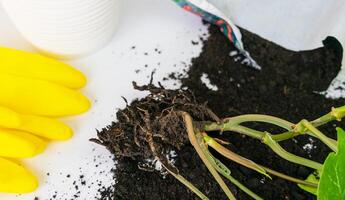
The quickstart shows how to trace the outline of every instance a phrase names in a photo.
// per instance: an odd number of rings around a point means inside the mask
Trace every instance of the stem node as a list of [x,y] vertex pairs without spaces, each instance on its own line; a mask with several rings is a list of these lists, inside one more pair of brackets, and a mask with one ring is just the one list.
[[341,121],[341,120],[345,115],[345,108],[344,106],[342,107],[336,108],[332,107],[331,114],[337,121]]

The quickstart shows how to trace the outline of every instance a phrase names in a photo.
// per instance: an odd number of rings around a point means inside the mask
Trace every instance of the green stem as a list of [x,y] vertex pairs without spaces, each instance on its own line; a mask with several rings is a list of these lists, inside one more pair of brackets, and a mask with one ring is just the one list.
[[261,167],[265,169],[267,173],[268,173],[281,178],[295,183],[304,185],[316,188],[318,187],[318,184],[313,183],[308,181],[306,181],[292,177],[282,173],[276,171],[266,167],[262,166]]
[[235,125],[231,124],[231,125],[226,123],[224,124],[210,123],[204,125],[203,128],[204,131],[230,131],[240,133],[246,135],[250,137],[255,138],[260,140],[264,135],[264,133],[260,131],[257,131],[253,129],[243,126],[239,125]]
[[[272,135],[273,139],[278,142],[293,138],[294,137],[304,133],[297,132],[291,131],[293,124],[290,122],[276,117],[263,115],[243,115],[239,116],[230,118],[226,118],[223,122],[219,124],[215,123],[209,123],[204,126],[204,131],[231,131],[232,127],[244,122],[255,121],[260,122],[264,122],[274,124],[283,128],[287,129],[288,131],[283,133]],[[317,127],[325,124],[331,121],[337,120],[339,121],[345,117],[345,106],[336,108],[332,108],[332,111],[327,114],[316,119],[310,122],[314,127]],[[332,138],[327,138],[334,142],[335,142]],[[257,135],[257,134],[253,137],[258,138]],[[254,135],[249,135],[252,137]]]
[[202,160],[212,175],[216,180],[226,195],[230,200],[236,200],[235,196],[232,193],[216,170],[208,160],[206,156],[207,148],[205,144],[204,145],[203,136],[198,132],[194,132],[194,128],[193,123],[191,116],[187,113],[186,112],[182,112],[182,116],[184,120],[188,135],[189,139],[191,143]]
[[326,136],[319,130],[312,125],[311,123],[306,120],[302,120],[301,122],[302,126],[304,126],[306,128],[310,131],[325,144],[335,152],[337,152],[337,143],[331,140]]
[[215,141],[214,139],[206,135],[205,137],[204,135],[204,139],[207,144],[218,152],[229,159],[241,165],[258,172],[270,178],[271,178],[262,167],[261,167],[254,162],[235,153],[231,151]]
[[208,151],[206,156],[207,156],[209,160],[215,169],[232,183],[235,185],[251,197],[256,200],[263,200],[263,198],[262,198],[253,192],[241,183],[231,176],[231,172],[222,162],[217,159]]
[[274,141],[269,133],[266,133],[262,140],[262,142],[269,146],[274,152],[283,158],[291,162],[301,165],[318,170],[321,170],[322,168],[322,164],[319,163],[302,157],[297,156],[286,151],[275,141]]
[[340,121],[341,119],[345,117],[345,106],[343,106],[336,108],[332,108],[331,112],[332,114],[336,119],[336,120]]
[[317,127],[325,124],[331,121],[336,120],[340,121],[341,119],[345,117],[345,106],[341,106],[343,107],[333,108],[332,108],[331,112],[311,122],[313,125],[313,126]]
[[[264,132],[254,130],[244,126],[239,125],[245,122],[263,122],[273,124],[283,128],[289,131],[292,131],[292,128],[294,124],[288,121],[281,119],[277,117],[267,115],[251,114],[246,114],[248,115],[243,115],[224,119],[222,123],[208,123],[204,125],[203,129],[206,131],[231,131],[236,132],[247,135],[253,138],[260,139],[264,136]],[[286,133],[275,136],[273,136],[275,140],[283,140],[288,139],[295,136],[293,135],[296,134],[292,132],[288,132],[288,134]]]
[[[234,125],[233,126],[229,126],[229,127],[225,126],[224,131],[231,131],[240,133],[260,140],[267,145],[276,153],[280,156],[291,162],[299,164],[315,169],[319,169],[323,166],[321,164],[311,160],[301,157],[292,154],[286,151],[274,140],[273,139],[271,135],[266,132],[257,131],[240,125]],[[205,126],[203,127],[207,130],[206,131],[210,128],[217,128],[213,123],[212,126]],[[217,126],[221,126],[223,125],[219,125]]]
[[[343,107],[333,108],[332,107],[332,111],[327,114],[320,117],[310,122],[315,128],[316,128],[323,125],[328,123],[329,122],[336,120],[340,121],[345,115],[345,106],[341,106]],[[292,138],[301,134],[303,134],[304,133],[292,132],[283,132],[285,133],[277,134],[272,136],[273,139],[278,142]],[[334,141],[332,142],[337,142],[329,137],[328,139]]]
[[[307,131],[303,131],[301,132],[297,131],[293,132],[289,131],[287,132],[286,132],[279,134],[272,135],[273,140],[277,141],[275,142],[280,142],[285,140],[290,139],[299,135],[307,133],[309,135],[314,137],[318,137],[312,133],[311,133]],[[337,142],[333,139],[326,136],[324,136],[328,139],[327,140],[333,141],[331,142],[335,143]],[[316,127],[315,125],[314,127]]]
[[316,127],[321,126],[328,123],[329,122],[336,120],[336,117],[333,116],[332,112],[329,113],[316,119],[311,122],[313,125],[314,126]]
[[277,142],[278,142],[290,139],[296,136],[300,135],[300,134],[295,132],[289,131],[279,134],[272,135],[272,139],[276,141]]
[[259,131],[240,125],[236,125],[225,129],[224,131],[230,131],[240,133],[244,135],[246,135],[253,138],[260,140],[261,140],[263,136],[264,138],[264,132]]
[[[293,182],[300,184],[307,185],[313,187],[317,187],[317,185],[313,183],[298,179],[281,173],[271,169],[257,164],[251,161],[250,162],[252,163],[248,163],[252,165],[254,164],[254,167],[259,167],[259,169],[264,170],[265,174],[263,175],[266,175],[266,171],[268,173],[287,180]],[[243,161],[246,161],[247,159],[242,157],[239,155],[226,148],[219,144],[217,145],[213,145],[213,147],[210,145],[212,148],[225,157],[242,165],[249,168],[253,169],[253,168],[250,167],[242,162],[238,162],[237,160],[242,158],[246,160]],[[261,171],[254,169],[254,170],[259,172],[263,174]],[[208,143],[208,144],[212,144],[213,142],[212,143]]]
[[286,120],[284,120],[280,118],[268,115],[252,114],[245,114],[247,115],[242,115],[234,117],[228,118],[227,118],[224,120],[226,124],[233,125],[238,125],[245,122],[263,122],[272,124],[283,128],[287,130],[292,130],[292,127],[294,124]]

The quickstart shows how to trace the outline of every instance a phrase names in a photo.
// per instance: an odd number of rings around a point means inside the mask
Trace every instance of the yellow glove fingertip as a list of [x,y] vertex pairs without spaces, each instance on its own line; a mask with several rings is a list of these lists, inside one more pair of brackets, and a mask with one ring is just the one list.
[[55,127],[50,127],[53,128],[51,132],[47,132],[48,134],[41,137],[44,137],[51,140],[65,141],[71,139],[74,133],[73,132],[72,128],[65,124],[56,120],[55,121]]
[[38,187],[39,185],[39,183],[37,179],[34,175],[27,171],[21,174],[21,176],[19,176],[16,178],[20,180],[15,180],[13,184],[14,187],[11,193],[19,193],[21,194],[34,192]]
[[62,133],[58,135],[60,135],[60,137],[58,138],[56,138],[56,140],[60,140],[65,141],[71,139],[74,133],[73,132],[72,128],[70,128],[70,127],[66,125],[64,130],[60,132]]
[[84,87],[86,86],[88,81],[87,78],[83,73],[79,72],[79,77],[78,81],[76,81],[77,83],[75,89],[79,89]]
[[40,137],[42,137],[51,140],[67,140],[71,138],[73,134],[73,130],[67,125],[61,122],[56,119],[52,118],[36,116],[28,115],[22,115],[21,117],[23,122],[21,126],[16,129],[28,132],[29,132]]
[[88,111],[91,107],[91,101],[84,95],[80,92],[76,92],[75,94],[75,98],[73,99],[75,104],[73,105],[71,101],[71,103],[68,107],[69,110],[73,110],[75,112],[71,115],[76,115],[84,113]]
[[86,78],[84,74],[80,71],[68,64],[62,62],[39,54],[27,52],[10,48],[4,47],[0,47],[0,71],[4,73],[12,74],[12,75],[30,78],[44,80],[51,82],[71,88],[78,89],[84,87],[86,84]]
[[14,158],[29,158],[37,155],[41,153],[45,150],[46,146],[46,142],[43,140],[35,136],[25,132],[5,129],[0,129],[0,156]]
[[38,188],[38,181],[36,177],[30,172],[23,167],[23,166],[9,160],[2,158],[0,158],[0,192],[11,193],[28,193],[32,192]]
[[84,96],[81,92],[53,83],[45,81],[8,75],[0,72],[0,104],[15,110],[21,113],[46,116],[66,116],[79,114],[85,112],[90,109],[91,103],[86,96]]

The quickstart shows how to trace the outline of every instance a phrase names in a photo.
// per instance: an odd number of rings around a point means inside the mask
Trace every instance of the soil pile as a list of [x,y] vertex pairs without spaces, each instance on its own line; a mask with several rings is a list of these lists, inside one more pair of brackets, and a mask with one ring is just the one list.
[[[181,109],[190,112],[196,118],[200,120],[212,118],[204,103],[220,117],[225,117],[251,113],[269,114],[295,122],[305,118],[311,120],[329,112],[331,107],[342,106],[345,101],[327,99],[318,93],[327,89],[327,88],[340,69],[342,57],[342,49],[338,42],[332,38],[325,40],[324,47],[309,51],[296,52],[287,50],[254,34],[242,30],[244,44],[251,55],[263,69],[257,70],[247,66],[245,58],[239,54],[235,47],[231,44],[227,40],[217,28],[211,26],[209,39],[204,42],[203,50],[199,57],[193,59],[193,63],[187,73],[187,78],[180,78],[183,87],[189,90],[172,91],[153,87],[149,85],[145,88],[135,87],[142,90],[150,90],[151,95],[144,99],[135,101],[117,113],[119,122],[113,124],[99,133],[100,142],[107,146],[117,157],[117,169],[115,170],[116,184],[114,193],[105,195],[103,199],[124,199],[139,200],[146,199],[150,200],[197,199],[197,197],[171,176],[165,176],[149,167],[142,165],[145,160],[152,158],[154,154],[148,142],[147,136],[149,131],[158,144],[154,146],[157,152],[166,153],[173,150],[177,153],[174,163],[182,175],[194,184],[211,199],[227,199],[205,167],[188,141],[181,119],[174,113],[174,109]],[[266,199],[287,199],[300,200],[315,199],[315,197],[299,189],[296,185],[275,177],[271,181],[253,171],[223,160],[232,172],[232,175],[255,192]],[[287,162],[279,157],[258,141],[236,134],[224,133],[221,138],[231,143],[228,147],[239,154],[278,171],[303,179],[310,173],[310,169]],[[281,143],[284,148],[292,153],[322,162],[329,153],[329,149],[318,141],[304,135],[295,139],[287,141]],[[261,130],[268,130],[273,133],[279,133],[280,130],[258,124],[251,124],[252,127]],[[334,123],[320,129],[331,137],[335,137]],[[251,199],[238,189],[230,185],[237,198],[242,200]],[[176,73],[169,77],[184,77]],[[162,91],[165,95],[161,96]]]

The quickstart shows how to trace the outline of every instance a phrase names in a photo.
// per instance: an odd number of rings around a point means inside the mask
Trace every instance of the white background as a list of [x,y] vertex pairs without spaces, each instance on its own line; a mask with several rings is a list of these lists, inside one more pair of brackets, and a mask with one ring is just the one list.
[[[89,138],[96,137],[96,129],[101,129],[115,119],[114,115],[117,108],[122,108],[125,104],[121,96],[125,97],[129,100],[145,95],[135,91],[131,87],[131,81],[135,80],[141,83],[148,83],[150,74],[153,69],[157,69],[155,80],[160,80],[170,72],[180,70],[186,66],[183,62],[189,63],[191,58],[196,56],[200,53],[201,45],[192,45],[191,41],[199,41],[199,36],[207,32],[198,17],[184,11],[170,1],[152,0],[124,0],[122,6],[120,24],[113,40],[102,50],[90,56],[80,60],[68,61],[88,76],[88,86],[82,91],[93,101],[93,107],[89,112],[80,116],[64,120],[75,129],[75,135],[72,140],[62,143],[52,143],[45,153],[32,159],[24,160],[24,164],[38,175],[40,180],[40,188],[32,194],[19,196],[11,195],[0,195],[1,200],[11,200],[15,199],[26,200],[33,200],[36,196],[43,200],[51,198],[57,190],[58,195],[56,199],[93,199],[100,187],[96,185],[100,179],[105,187],[113,182],[112,176],[109,172],[114,164],[109,157],[110,153],[104,148],[88,141]],[[35,51],[30,46],[16,31],[6,16],[2,8],[0,6],[0,45],[26,50]],[[78,198],[73,197],[80,189],[81,193]],[[73,184],[75,180],[79,190],[75,189]],[[86,185],[81,184],[82,180],[86,181]],[[80,174],[86,178],[79,179]],[[142,70],[138,73],[134,72],[138,69]],[[155,51],[156,47],[161,54]]]
[[[74,128],[76,134],[72,140],[62,143],[52,143],[44,154],[32,159],[23,160],[24,164],[38,175],[40,182],[40,188],[32,194],[26,195],[0,195],[0,199],[13,200],[33,200],[36,196],[43,200],[50,199],[57,192],[57,199],[93,199],[100,187],[96,185],[100,180],[105,187],[114,181],[109,171],[114,165],[110,158],[110,154],[104,148],[89,142],[88,139],[96,136],[96,129],[101,129],[115,119],[114,112],[125,105],[121,97],[122,95],[129,100],[145,95],[133,90],[130,81],[135,80],[140,83],[147,83],[152,69],[158,69],[154,80],[160,80],[170,72],[181,70],[189,63],[191,58],[197,56],[201,49],[201,45],[192,45],[191,41],[198,41],[200,36],[207,32],[205,27],[199,18],[180,9],[169,0],[123,0],[120,24],[114,38],[105,48],[91,56],[69,62],[86,74],[89,80],[88,86],[83,90],[92,101],[93,105],[92,109],[84,115],[63,120]],[[321,46],[321,40],[328,35],[336,35],[340,41],[344,41],[343,32],[343,22],[345,18],[340,18],[343,7],[337,0],[306,0],[302,2],[297,0],[284,1],[285,3],[269,0],[258,1],[254,2],[249,0],[212,0],[238,24],[269,39],[294,50],[308,49]],[[16,32],[0,6],[0,45],[31,51],[35,50]],[[80,189],[75,189],[73,184],[74,180]],[[163,53],[160,54],[154,51],[155,47]],[[80,183],[85,180],[86,186]],[[77,194],[78,198],[72,197]],[[85,176],[80,180],[81,175]],[[139,69],[139,73],[134,72]],[[173,83],[164,83],[169,85]],[[147,68],[143,67],[147,64]]]

